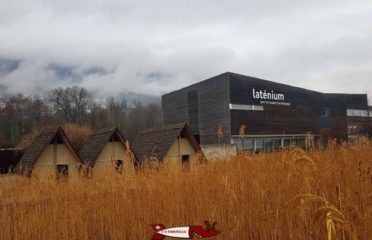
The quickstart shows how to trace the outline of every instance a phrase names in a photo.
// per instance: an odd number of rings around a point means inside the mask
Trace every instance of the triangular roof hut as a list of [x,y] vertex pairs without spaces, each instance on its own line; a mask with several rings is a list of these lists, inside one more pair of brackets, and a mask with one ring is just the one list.
[[[57,165],[72,165],[70,164],[80,165],[80,159],[78,154],[76,153],[64,131],[61,127],[54,127],[46,130],[42,132],[37,136],[35,137],[30,146],[26,149],[24,154],[18,163],[16,167],[16,172],[21,174],[34,172],[35,166],[39,168],[48,167],[52,166],[57,169]],[[43,163],[38,164],[41,160]]]
[[[193,155],[199,152],[202,152],[200,147],[193,135],[190,129],[186,123],[179,123],[165,126],[161,128],[151,129],[142,131],[137,137],[133,146],[134,151],[137,157],[137,163],[140,163],[145,160],[149,160],[153,158],[162,161],[167,158],[181,158],[182,161],[182,156],[186,156]],[[187,148],[187,151],[183,150]],[[173,152],[173,148],[175,148]]]
[[125,162],[133,168],[133,163],[132,158],[134,158],[134,154],[130,149],[129,144],[126,139],[122,133],[119,129],[115,127],[116,128],[108,128],[99,130],[88,137],[82,148],[79,153],[82,161],[89,167],[93,168],[93,167],[99,171],[99,168],[106,167],[110,165],[114,165],[115,169],[119,170],[121,166]]

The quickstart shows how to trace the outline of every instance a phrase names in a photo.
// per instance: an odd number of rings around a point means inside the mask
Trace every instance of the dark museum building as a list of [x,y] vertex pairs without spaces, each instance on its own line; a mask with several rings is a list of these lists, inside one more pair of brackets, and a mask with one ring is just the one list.
[[[358,135],[372,135],[372,109],[368,104],[367,94],[347,94],[323,93],[229,72],[222,74],[162,96],[163,125],[185,122],[190,126],[196,138],[203,145],[222,143],[226,144],[243,145],[245,150],[253,150],[270,149],[284,147],[292,143],[299,145],[304,145],[306,136],[312,135],[317,139],[334,138],[352,141]],[[220,134],[217,134],[219,128]]]

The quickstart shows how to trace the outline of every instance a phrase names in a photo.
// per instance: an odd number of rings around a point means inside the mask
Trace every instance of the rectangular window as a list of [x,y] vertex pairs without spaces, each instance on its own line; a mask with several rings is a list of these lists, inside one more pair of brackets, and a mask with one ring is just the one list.
[[283,144],[284,147],[287,147],[291,145],[291,140],[289,139],[284,139]]
[[350,117],[368,117],[369,115],[367,110],[353,109],[347,109],[347,116]]
[[243,141],[244,146],[244,150],[250,151],[254,150],[254,144],[253,139],[245,139],[243,140],[244,142]]
[[190,162],[190,155],[182,155],[182,164],[189,164]]
[[57,179],[60,180],[67,179],[68,177],[68,165],[57,165]]
[[260,105],[247,105],[235,104],[231,104],[230,102],[229,108],[230,106],[230,110],[239,110],[256,111],[263,111],[264,109],[264,107]]
[[123,168],[123,161],[121,160],[115,160],[115,170],[118,174],[122,174]]
[[322,106],[320,112],[320,128],[331,128],[332,124],[331,123],[331,111],[330,107],[326,106]]
[[351,124],[347,126],[348,132],[348,140],[352,142],[356,139],[356,137],[358,134],[359,130],[357,125],[351,125]]
[[264,140],[262,139],[255,139],[255,149],[256,151],[263,150],[264,146]]
[[232,145],[234,145],[238,148],[241,148],[242,146],[242,139],[240,138],[232,138],[232,142],[231,140]]
[[278,149],[282,147],[282,139],[273,139],[273,147],[274,149]]
[[305,140],[306,139],[296,139],[295,141],[295,145],[301,148],[305,148],[306,147]]
[[271,139],[264,139],[264,146],[265,150],[272,150],[273,148],[273,140]]
[[350,125],[346,126],[348,127],[348,134],[349,136],[356,135],[358,133],[358,129],[357,125]]
[[330,115],[330,107],[326,106],[323,106],[321,109],[321,117],[329,117]]
[[190,155],[182,155],[181,162],[182,160],[182,169],[183,171],[187,171],[190,170]]

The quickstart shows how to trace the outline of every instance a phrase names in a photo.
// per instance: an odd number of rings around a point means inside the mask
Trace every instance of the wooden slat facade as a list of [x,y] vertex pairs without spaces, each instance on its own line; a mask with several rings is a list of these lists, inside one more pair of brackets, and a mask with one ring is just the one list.
[[[261,79],[228,72],[162,96],[162,103],[164,124],[172,124],[184,121],[190,125],[195,135],[200,135],[200,144],[214,144],[218,142],[216,131],[219,124],[224,130],[223,143],[230,143],[232,135],[239,135],[239,130],[242,125],[246,125],[246,134],[251,135],[305,134],[309,132],[318,136],[325,131],[331,138],[348,139],[348,124],[357,124],[363,133],[371,128],[371,117],[347,117],[347,109],[356,109],[365,110],[369,108],[366,94],[328,94],[291,86]],[[276,100],[259,99],[253,97],[253,88],[256,92],[261,90],[273,94],[283,94],[284,99]],[[252,105],[263,106],[263,111],[230,109],[230,104],[248,106]],[[195,108],[198,112],[199,122],[195,123]],[[198,95],[198,107],[195,106],[195,91]],[[190,96],[194,97],[190,102]]]
[[[231,134],[230,129],[229,98],[228,75],[229,74],[225,73],[174,92],[162,96],[163,121],[164,125],[175,124],[173,123],[187,122],[196,137],[200,136],[200,144],[213,144],[218,141],[216,132],[219,125],[221,125],[224,131],[224,136],[221,142],[226,143],[230,143],[230,138]],[[199,128],[195,130],[195,123],[189,120],[194,118],[194,116],[189,116],[187,97],[189,92],[192,92],[197,90],[199,105],[198,109],[199,121]]]

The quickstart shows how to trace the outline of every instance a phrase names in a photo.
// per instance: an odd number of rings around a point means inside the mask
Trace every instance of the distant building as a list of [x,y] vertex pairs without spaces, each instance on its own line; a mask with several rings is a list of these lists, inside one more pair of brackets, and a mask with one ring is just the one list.
[[26,150],[16,167],[16,173],[28,175],[35,175],[43,178],[46,177],[51,177],[59,179],[75,178],[79,176],[79,169],[81,164],[80,159],[70,143],[68,138],[62,128],[58,127],[59,128],[54,128],[44,131],[37,136]]
[[116,172],[118,174],[126,173],[130,173],[134,172],[134,156],[130,149],[129,145],[126,140],[123,134],[116,128],[111,128],[109,129],[102,129],[94,133],[87,139],[79,153],[83,163],[90,169],[91,169],[90,174],[93,174],[95,176],[104,176],[112,172],[112,173]]
[[368,103],[366,94],[337,94],[323,93],[229,72],[222,74],[162,96],[163,125],[185,122],[189,125],[195,138],[203,145],[208,145],[221,143],[239,146],[247,150],[257,150],[278,148],[288,146],[291,142],[304,146],[307,133],[311,132],[316,138],[335,138],[348,140],[353,140],[357,134],[365,135],[371,127],[372,113]]
[[137,157],[137,161],[140,163],[148,160],[163,161],[170,161],[188,164],[194,157],[194,160],[199,152],[203,158],[203,155],[200,146],[194,138],[190,129],[185,123],[180,123],[178,124],[169,125],[162,128],[151,129],[143,131],[137,136],[133,148]]

